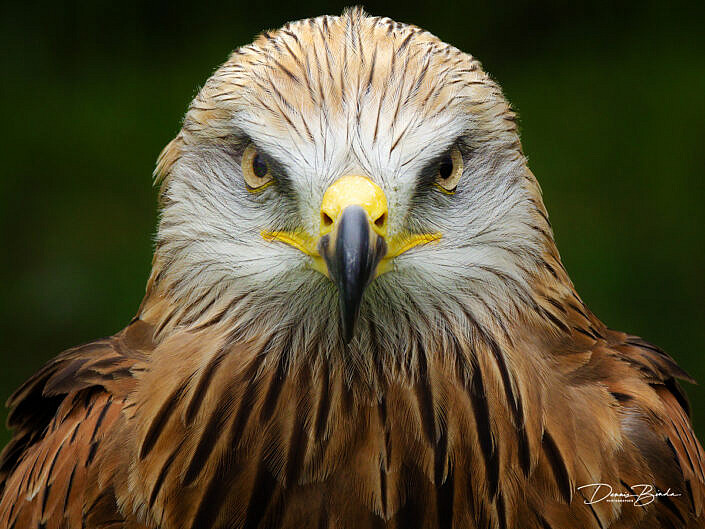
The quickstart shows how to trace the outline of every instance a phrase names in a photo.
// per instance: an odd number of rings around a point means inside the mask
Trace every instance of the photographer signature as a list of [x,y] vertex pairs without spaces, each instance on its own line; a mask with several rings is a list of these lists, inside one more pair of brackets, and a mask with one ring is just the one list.
[[651,504],[657,497],[674,497],[681,496],[681,494],[672,492],[670,488],[665,491],[661,491],[657,489],[652,485],[642,484],[633,485],[629,488],[632,492],[615,492],[610,484],[603,483],[594,483],[577,487],[577,490],[587,489],[588,495],[592,487],[592,495],[588,498],[584,495],[585,500],[584,503],[589,505],[603,501],[631,503],[635,506],[645,506]]

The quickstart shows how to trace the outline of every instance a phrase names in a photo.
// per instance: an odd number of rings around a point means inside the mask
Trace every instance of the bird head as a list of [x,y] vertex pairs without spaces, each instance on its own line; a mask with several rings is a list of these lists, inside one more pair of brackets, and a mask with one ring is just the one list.
[[175,325],[205,325],[225,321],[244,335],[280,331],[290,340],[301,340],[301,351],[316,343],[330,349],[347,343],[360,349],[374,341],[390,347],[408,342],[411,335],[437,334],[439,328],[461,333],[475,322],[491,324],[531,302],[533,281],[553,244],[539,189],[522,153],[513,112],[498,87],[482,69],[478,61],[420,28],[369,15],[356,8],[338,17],[327,16],[287,24],[236,50],[205,84],[191,104],[179,134],[162,153],[157,168],[162,204],[153,277],[161,290],[176,300],[165,329]]

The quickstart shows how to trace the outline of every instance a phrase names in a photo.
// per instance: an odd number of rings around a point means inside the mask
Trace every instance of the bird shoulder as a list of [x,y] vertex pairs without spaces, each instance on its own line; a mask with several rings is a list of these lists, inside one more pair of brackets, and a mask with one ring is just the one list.
[[110,484],[101,484],[97,478],[100,456],[107,441],[120,426],[127,396],[134,384],[133,371],[141,369],[145,349],[149,347],[149,330],[138,320],[115,336],[98,340],[67,350],[49,362],[14,393],[6,404],[11,409],[8,419],[8,427],[13,430],[13,437],[0,456],[0,527],[26,528],[41,527],[46,529],[89,526],[107,522],[122,523],[121,527],[130,527],[118,512]]

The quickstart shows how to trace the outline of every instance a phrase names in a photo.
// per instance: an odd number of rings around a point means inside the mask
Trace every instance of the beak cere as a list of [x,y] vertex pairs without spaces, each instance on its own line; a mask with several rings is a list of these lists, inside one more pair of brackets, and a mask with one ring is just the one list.
[[387,210],[386,198],[380,187],[366,178],[358,176],[347,176],[337,180],[325,193],[321,209],[321,236],[318,249],[326,264],[330,276],[338,288],[341,323],[344,341],[347,343],[352,339],[364,291],[375,277],[378,264],[388,251],[384,236],[386,232]]

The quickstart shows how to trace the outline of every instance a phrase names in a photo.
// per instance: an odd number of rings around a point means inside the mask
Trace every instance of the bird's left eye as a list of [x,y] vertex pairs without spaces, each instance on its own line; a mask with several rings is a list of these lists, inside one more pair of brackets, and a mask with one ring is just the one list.
[[242,170],[245,183],[249,191],[259,191],[263,189],[273,182],[273,178],[269,164],[262,154],[259,153],[255,145],[251,144],[243,151],[242,160]]
[[435,184],[441,191],[447,194],[454,194],[463,171],[463,160],[462,155],[457,147],[453,147],[441,160],[436,173]]

